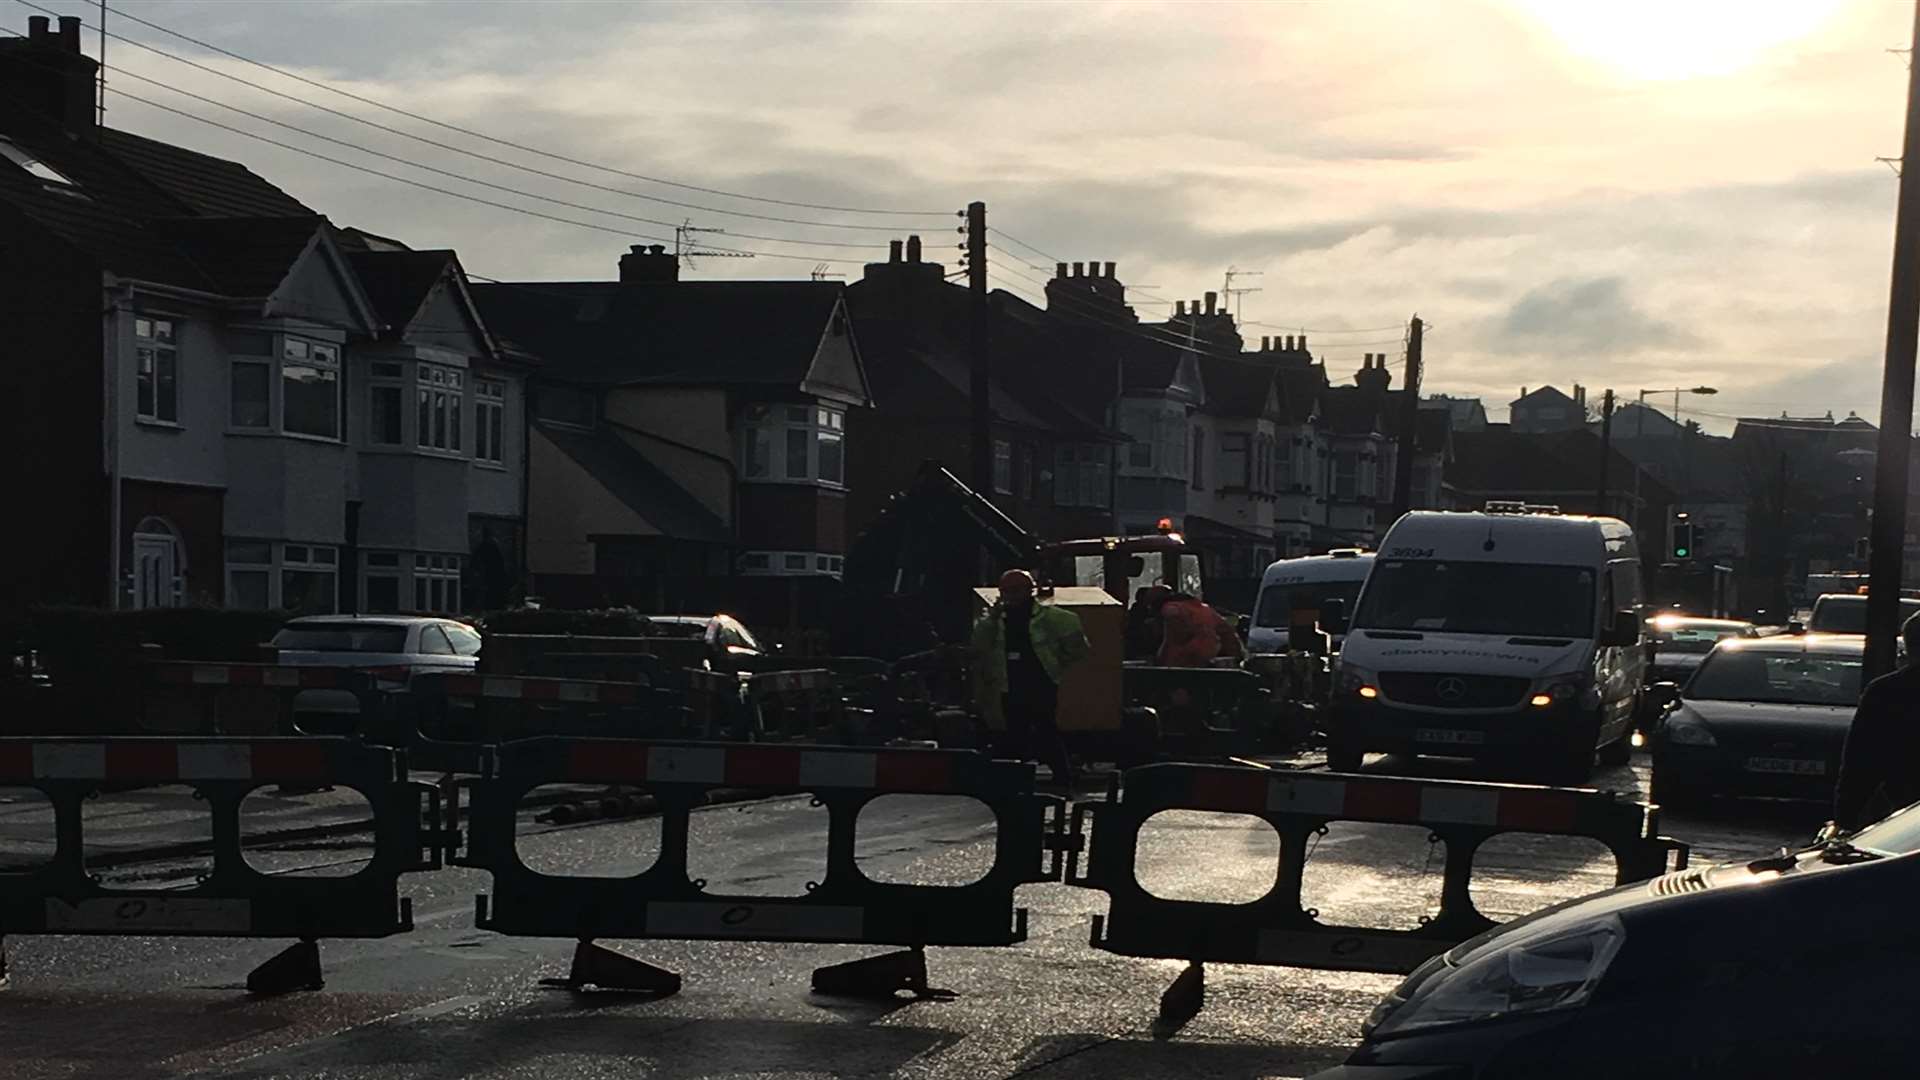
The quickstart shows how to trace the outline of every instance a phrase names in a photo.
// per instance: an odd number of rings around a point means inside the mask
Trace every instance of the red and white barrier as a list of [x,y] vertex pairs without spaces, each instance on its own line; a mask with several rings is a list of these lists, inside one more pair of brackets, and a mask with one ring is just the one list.
[[805,749],[796,747],[741,745],[660,745],[611,740],[575,740],[569,749],[567,776],[556,778],[563,781],[614,783],[618,782],[802,789],[849,788],[897,792],[939,793],[955,790],[958,783],[949,754],[925,751],[881,751]]
[[1505,788],[1483,785],[1457,786],[1413,780],[1271,776],[1245,770],[1197,770],[1193,779],[1191,808],[1239,813],[1294,812],[1344,820],[1478,825],[1525,830],[1549,831],[1571,827],[1577,821],[1582,794],[1565,790],[1517,786]]
[[349,668],[319,667],[298,667],[262,664],[209,664],[185,662],[157,662],[148,666],[156,682],[173,685],[270,687],[299,689],[349,688],[357,680],[367,678],[366,673]]
[[504,677],[469,675],[447,675],[440,680],[449,697],[482,699],[587,704],[633,704],[638,702],[642,686],[630,683],[577,681],[550,678]]
[[106,741],[0,741],[0,781],[87,780],[134,783],[217,780],[260,780],[264,782],[325,780],[330,773],[328,746],[304,740],[201,740],[186,742],[162,739],[135,738]]

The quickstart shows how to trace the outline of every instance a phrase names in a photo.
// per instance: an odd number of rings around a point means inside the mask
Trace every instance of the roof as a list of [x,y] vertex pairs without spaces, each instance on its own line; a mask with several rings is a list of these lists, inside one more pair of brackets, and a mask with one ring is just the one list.
[[1391,425],[1383,422],[1382,413],[1385,403],[1382,397],[1360,387],[1345,386],[1329,388],[1321,397],[1321,417],[1326,427],[1335,434],[1350,435],[1362,435],[1385,432]]
[[1510,405],[1520,405],[1524,403],[1532,405],[1561,404],[1559,403],[1574,404],[1576,400],[1551,385],[1544,386],[1525,394],[1511,402]]
[[1204,353],[1199,359],[1202,377],[1207,393],[1205,411],[1219,416],[1237,418],[1256,418],[1267,415],[1267,407],[1274,390],[1276,375],[1273,366],[1253,361],[1232,359]]
[[1304,365],[1280,365],[1277,374],[1281,410],[1286,422],[1293,424],[1304,424],[1318,415],[1326,392],[1331,389],[1323,366],[1316,364]]
[[636,449],[605,428],[586,430],[535,420],[535,426],[562,452],[582,467],[612,495],[667,537],[716,544],[730,544],[733,537],[723,520]]
[[311,209],[240,164],[109,127],[98,131],[100,145],[117,160],[195,215],[217,217],[284,216],[313,214]]
[[357,250],[349,253],[348,257],[381,323],[392,330],[402,330],[412,322],[429,294],[456,258],[451,250],[412,251]]
[[267,297],[279,286],[298,259],[313,242],[316,233],[328,226],[325,218],[311,213],[282,217],[178,218],[153,221],[152,232],[169,240],[215,283],[218,291],[236,297]]
[[475,284],[469,289],[490,330],[547,359],[549,372],[574,380],[611,385],[647,383],[713,385],[756,384],[795,387],[807,376],[845,290],[838,282],[786,281],[714,281],[643,284],[612,282],[542,282]]

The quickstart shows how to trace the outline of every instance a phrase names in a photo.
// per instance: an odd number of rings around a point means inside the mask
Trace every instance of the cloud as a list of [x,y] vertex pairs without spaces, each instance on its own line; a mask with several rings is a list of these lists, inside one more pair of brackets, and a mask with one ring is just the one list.
[[1698,343],[1695,337],[1638,309],[1626,295],[1625,280],[1617,276],[1582,279],[1561,279],[1530,290],[1510,307],[1500,325],[1497,340],[1515,351],[1570,350],[1593,356],[1607,356],[1659,347],[1689,347]]

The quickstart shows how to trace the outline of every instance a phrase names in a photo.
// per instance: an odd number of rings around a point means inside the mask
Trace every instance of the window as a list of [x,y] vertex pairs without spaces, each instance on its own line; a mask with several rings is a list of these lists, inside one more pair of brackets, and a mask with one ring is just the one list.
[[1344,499],[1351,499],[1356,497],[1358,489],[1358,462],[1356,453],[1352,451],[1339,451],[1334,456],[1334,497]]
[[71,188],[73,184],[70,178],[39,159],[23,148],[8,140],[0,139],[0,155],[45,184]]
[[822,406],[787,405],[776,408],[758,406],[750,408],[742,418],[739,465],[743,479],[817,482],[836,486],[845,484],[845,413],[841,409]]
[[1056,506],[1071,506],[1105,508],[1111,504],[1110,459],[1107,447],[1095,444],[1070,444],[1056,447],[1053,500]]
[[457,612],[461,610],[460,579],[462,559],[458,555],[416,554],[413,561],[414,610],[425,612]]
[[476,406],[474,427],[475,437],[475,456],[478,460],[497,463],[504,462],[503,419],[505,407],[505,384],[499,380],[475,379]]
[[227,575],[227,607],[251,610],[265,610],[272,607],[271,586],[273,570],[273,544],[262,541],[234,540],[228,542],[226,553]]
[[1206,455],[1205,428],[1195,427],[1192,434],[1191,476],[1190,485],[1195,490],[1205,490],[1204,464]]
[[392,614],[402,611],[400,555],[394,552],[368,552],[363,556],[364,610],[370,613]]
[[232,364],[231,377],[230,425],[235,428],[260,429],[272,429],[271,391],[272,365],[266,361],[236,361]]
[[1228,433],[1221,436],[1219,479],[1224,487],[1254,488],[1255,482],[1249,475],[1249,436],[1239,433]]
[[459,369],[424,362],[417,365],[416,440],[419,447],[457,452],[461,449],[461,415],[464,398],[463,389],[463,374]]
[[1012,447],[1008,441],[995,439],[993,445],[993,484],[995,492],[1001,494],[1013,494],[1012,476]]
[[403,446],[404,401],[403,364],[377,361],[370,364],[369,371],[367,440],[370,444],[388,446]]
[[447,625],[442,627],[452,644],[455,653],[462,656],[479,656],[483,646],[483,640],[479,634],[464,626]]
[[337,549],[327,546],[286,544],[282,546],[280,581],[281,589],[280,608],[303,614],[330,614],[336,612]]
[[289,336],[283,339],[281,367],[282,383],[282,432],[336,439],[340,437],[340,370],[338,346]]
[[1293,486],[1293,460],[1291,452],[1293,439],[1289,437],[1275,439],[1272,450],[1273,456],[1273,473],[1276,489],[1284,490]]
[[741,554],[736,563],[739,573],[750,576],[840,575],[844,565],[844,557],[840,555],[815,552],[773,551],[754,551]]
[[139,419],[163,423],[178,423],[178,360],[176,342],[176,325],[173,320],[136,317],[135,322],[136,352],[136,414]]
[[430,625],[420,629],[420,652],[429,655],[455,655],[455,650],[445,631],[440,626]]

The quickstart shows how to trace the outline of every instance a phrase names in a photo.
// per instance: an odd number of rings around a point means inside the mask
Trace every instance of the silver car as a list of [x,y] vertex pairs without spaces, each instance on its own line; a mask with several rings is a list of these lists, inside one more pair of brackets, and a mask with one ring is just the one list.
[[[414,676],[424,672],[474,672],[482,645],[481,635],[471,627],[453,619],[427,616],[333,615],[291,619],[272,639],[281,665],[300,667],[341,667],[372,672],[380,689],[398,691],[409,687]],[[359,712],[359,701],[350,690],[302,690],[293,703],[296,717],[312,718],[315,728],[334,730]]]

